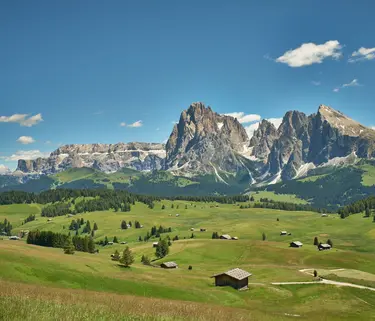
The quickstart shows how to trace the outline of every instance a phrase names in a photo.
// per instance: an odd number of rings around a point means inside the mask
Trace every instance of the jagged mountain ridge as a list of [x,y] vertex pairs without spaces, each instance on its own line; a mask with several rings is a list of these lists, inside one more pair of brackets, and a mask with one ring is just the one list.
[[124,167],[143,171],[166,170],[176,175],[184,176],[213,175],[218,183],[227,183],[229,175],[235,176],[240,172],[247,172],[246,185],[276,182],[280,180],[288,180],[306,175],[308,170],[325,164],[336,158],[344,158],[353,154],[360,158],[373,158],[375,154],[375,131],[362,125],[330,107],[321,105],[317,113],[309,116],[296,110],[287,112],[279,128],[264,119],[250,140],[242,124],[235,118],[218,114],[201,102],[191,104],[189,108],[181,113],[180,120],[174,127],[166,144],[135,143],[68,145],[60,147],[47,158],[41,158],[34,160],[19,160],[17,171],[26,174],[47,175],[60,172],[70,168],[89,167],[108,173],[117,171]]

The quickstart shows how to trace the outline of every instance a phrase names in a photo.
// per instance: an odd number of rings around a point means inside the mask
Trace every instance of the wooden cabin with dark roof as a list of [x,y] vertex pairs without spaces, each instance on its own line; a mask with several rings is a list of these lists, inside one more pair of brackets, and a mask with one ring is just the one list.
[[215,278],[215,286],[230,286],[236,289],[246,289],[248,286],[248,279],[252,274],[248,272],[238,268],[236,268],[226,272],[218,274],[212,276],[212,278]]

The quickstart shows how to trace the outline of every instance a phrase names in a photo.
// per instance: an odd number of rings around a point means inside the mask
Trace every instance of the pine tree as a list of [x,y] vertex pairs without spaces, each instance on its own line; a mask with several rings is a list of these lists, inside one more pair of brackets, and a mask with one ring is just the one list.
[[145,265],[149,265],[151,264],[151,260],[147,257],[148,256],[142,255],[141,262],[142,263]]
[[108,240],[107,236],[105,236],[104,245],[107,245],[108,244]]
[[85,236],[83,240],[83,251],[85,252],[89,252],[89,237]]
[[91,234],[92,239],[95,235],[95,230],[92,230],[91,233]]
[[124,219],[121,223],[121,229],[127,229],[128,228],[127,224],[125,220]]
[[316,278],[318,275],[318,273],[315,269],[314,271],[314,277]]
[[365,217],[370,217],[371,216],[371,212],[369,208],[366,208],[365,215]]
[[94,253],[95,251],[95,244],[92,237],[89,238],[88,247],[88,252],[90,253]]
[[317,237],[315,237],[314,240],[314,245],[317,246],[319,245],[319,242]]
[[81,224],[81,227],[84,223],[84,219],[82,217],[79,223],[80,226]]
[[126,267],[128,267],[132,264],[134,263],[134,257],[129,247],[126,247],[123,253],[123,255],[120,260],[120,263]]
[[94,231],[98,230],[98,226],[97,223],[94,223],[93,231],[94,229]]
[[67,254],[74,254],[74,248],[75,250],[73,243],[72,244],[72,239],[69,237],[67,237],[64,245],[64,253]]
[[163,204],[161,208],[163,211],[165,209],[165,205]]
[[139,236],[138,240],[139,242],[143,241],[142,238],[142,236]]
[[157,258],[162,258],[169,254],[169,247],[168,243],[166,239],[162,239],[164,240],[159,241],[157,246],[155,254]]
[[195,233],[192,233],[190,238],[193,239],[195,237],[194,234]]
[[266,239],[266,235],[263,231],[262,236],[262,240],[265,241]]
[[172,202],[171,208],[174,209],[174,204]]
[[333,247],[333,243],[330,238],[329,240],[328,238],[327,243],[328,244],[332,247]]
[[115,250],[115,251],[112,258],[113,261],[119,261],[121,257],[120,258],[120,254],[118,250]]
[[116,236],[114,236],[113,241],[113,243],[118,243],[118,240]]

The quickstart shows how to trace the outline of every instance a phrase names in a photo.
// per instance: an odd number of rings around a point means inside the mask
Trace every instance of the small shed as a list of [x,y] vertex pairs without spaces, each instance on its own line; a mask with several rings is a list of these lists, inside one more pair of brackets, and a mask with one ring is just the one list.
[[49,222],[51,222],[53,220],[50,218],[46,220]]
[[231,236],[227,234],[223,234],[225,235],[221,235],[220,238],[220,239],[231,240]]
[[166,263],[162,263],[161,266],[162,268],[169,269],[178,268],[178,265],[174,262],[164,262]]
[[121,244],[127,244],[127,242],[126,241],[122,241]]
[[206,232],[206,228],[200,228],[201,233],[202,232]]
[[236,237],[232,237],[232,240],[238,240],[238,237],[234,236]]
[[320,252],[321,251],[323,250],[327,250],[331,249],[331,245],[327,244],[319,244],[318,248]]
[[108,242],[107,245],[111,245],[115,244],[111,241],[112,242]]
[[158,245],[158,242],[153,242],[153,246],[155,249]]
[[17,236],[11,236],[10,235],[9,240],[18,240],[21,239]]
[[322,216],[320,217],[327,217],[328,215],[324,213],[320,215]]
[[304,244],[299,241],[294,241],[290,243],[290,247],[299,248],[303,246],[303,245]]
[[215,278],[215,286],[230,286],[236,289],[240,289],[247,288],[248,286],[248,279],[252,274],[248,272],[238,268],[236,268],[226,272],[218,274],[212,276],[212,278]]
[[176,214],[176,217],[179,217],[180,215],[181,214]]
[[193,231],[196,229],[192,228],[189,230]]
[[287,231],[281,231],[280,234],[280,236],[284,236],[288,234]]

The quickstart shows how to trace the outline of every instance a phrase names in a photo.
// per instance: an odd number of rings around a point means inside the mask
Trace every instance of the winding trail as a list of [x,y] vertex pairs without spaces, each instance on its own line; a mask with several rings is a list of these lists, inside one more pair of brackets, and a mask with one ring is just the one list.
[[[334,281],[326,279],[321,278],[320,281],[300,282],[275,282],[270,284],[275,285],[290,285],[311,284],[323,284],[332,285],[340,287],[350,287],[354,288],[370,290],[371,291],[375,291],[375,288],[359,285],[351,283],[342,282]],[[300,270],[300,272],[314,276],[312,275],[314,274],[308,271],[312,271],[312,269],[302,269],[304,270]],[[336,270],[331,270],[334,271],[341,271],[345,269],[338,269]]]

